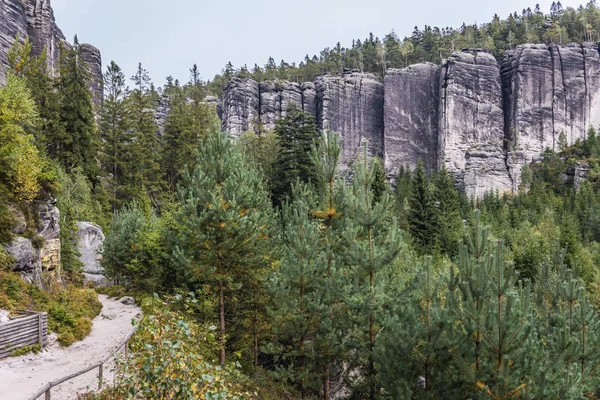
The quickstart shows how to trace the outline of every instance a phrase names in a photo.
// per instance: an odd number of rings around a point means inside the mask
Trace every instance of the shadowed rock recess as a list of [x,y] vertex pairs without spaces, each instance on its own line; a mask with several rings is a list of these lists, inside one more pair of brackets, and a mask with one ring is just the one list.
[[225,89],[222,120],[224,130],[237,138],[243,131],[273,128],[275,120],[283,116],[288,105],[293,103],[316,117],[319,128],[339,132],[342,139],[342,160],[346,166],[355,158],[363,142],[368,140],[372,154],[383,158],[389,175],[393,176],[401,165],[415,166],[420,158],[430,172],[445,166],[455,177],[457,186],[471,196],[480,197],[488,190],[513,191],[519,187],[521,166],[540,156],[546,148],[557,150],[559,134],[564,133],[569,144],[586,137],[588,127],[600,125],[600,56],[598,45],[589,43],[571,45],[540,45],[526,44],[506,53],[500,63],[486,50],[465,50],[456,52],[440,66],[429,63],[413,65],[406,69],[389,69],[383,83],[371,74],[349,71],[340,74],[319,76],[312,82],[300,84],[279,81],[257,82],[249,78],[234,78]]
[[[62,32],[56,23],[50,0],[0,0],[0,85],[6,78],[7,54],[17,36],[22,42],[28,37],[31,42],[33,55],[38,56],[46,49],[48,69],[52,75],[57,75],[60,57],[60,50],[61,44],[68,47],[72,46],[66,41]],[[101,54],[99,50],[89,44],[81,44],[82,59],[90,66],[91,78],[90,87],[94,103],[98,107],[102,102],[103,95]]]

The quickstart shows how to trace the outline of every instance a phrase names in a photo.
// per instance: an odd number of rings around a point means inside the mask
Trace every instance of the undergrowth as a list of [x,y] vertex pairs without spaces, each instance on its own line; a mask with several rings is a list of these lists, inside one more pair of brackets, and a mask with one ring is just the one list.
[[32,311],[48,313],[48,326],[49,330],[57,333],[59,342],[62,346],[68,346],[77,341],[81,340],[90,333],[92,325],[92,319],[100,313],[102,306],[98,299],[95,291],[91,289],[79,288],[69,284],[65,289],[58,284],[53,285],[47,292],[32,284],[27,283],[17,274],[0,270],[0,308],[10,311]]

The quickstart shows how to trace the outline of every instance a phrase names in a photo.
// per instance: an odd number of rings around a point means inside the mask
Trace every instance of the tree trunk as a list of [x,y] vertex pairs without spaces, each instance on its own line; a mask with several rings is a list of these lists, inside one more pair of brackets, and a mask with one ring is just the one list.
[[226,336],[225,317],[224,296],[224,292],[223,281],[220,279],[218,284],[219,290],[219,307],[220,329],[221,341],[220,358],[220,362],[221,366],[225,366],[225,354]]

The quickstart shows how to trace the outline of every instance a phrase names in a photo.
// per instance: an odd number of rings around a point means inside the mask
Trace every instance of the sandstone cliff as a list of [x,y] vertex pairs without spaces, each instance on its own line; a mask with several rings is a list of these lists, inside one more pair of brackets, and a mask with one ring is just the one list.
[[[46,48],[48,71],[55,76],[58,72],[58,65],[60,57],[60,45],[70,46],[56,23],[50,0],[0,0],[0,84],[4,83],[7,64],[7,54],[17,36],[22,40],[29,38],[31,42],[33,55],[39,56]],[[102,101],[102,68],[100,51],[91,45],[82,44],[82,58],[90,65],[91,79],[90,85],[94,103],[98,106]]]
[[486,50],[467,50],[456,52],[440,66],[432,64],[417,64],[401,70],[389,70],[382,84],[375,76],[354,71],[336,75],[321,75],[312,82],[298,84],[280,81],[258,83],[251,79],[233,79],[225,90],[222,119],[224,130],[235,136],[247,130],[257,130],[257,121],[266,129],[272,129],[276,120],[285,114],[286,107],[293,103],[315,116],[320,129],[330,129],[340,133],[343,141],[342,159],[345,166],[353,160],[363,141],[368,141],[373,155],[383,156],[389,176],[393,176],[401,165],[414,166],[421,158],[429,171],[445,166],[455,176],[457,185],[469,195],[478,197],[488,190],[510,191],[518,189],[521,166],[541,154],[547,148],[556,149],[559,135],[563,132],[570,144],[584,137],[590,125],[596,127],[600,124],[600,54],[596,44],[536,45],[527,44],[506,53],[500,63]]

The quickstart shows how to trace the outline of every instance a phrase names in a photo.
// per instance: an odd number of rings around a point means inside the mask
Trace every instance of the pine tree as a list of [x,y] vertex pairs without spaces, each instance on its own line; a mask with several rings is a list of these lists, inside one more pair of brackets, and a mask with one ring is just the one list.
[[178,192],[181,209],[178,219],[181,228],[174,253],[181,268],[186,274],[190,283],[197,288],[207,284],[218,305],[220,342],[220,364],[225,364],[228,339],[234,332],[226,325],[229,320],[235,326],[236,315],[232,312],[236,301],[236,293],[240,288],[260,284],[255,278],[260,275],[258,270],[265,267],[262,243],[268,239],[269,201],[260,173],[246,161],[243,155],[224,134],[215,131],[199,147],[196,166],[185,174]]
[[430,182],[425,172],[423,164],[420,159],[414,172],[408,201],[409,209],[407,215],[409,230],[413,239],[417,252],[422,255],[436,253],[438,244],[436,241],[438,234],[438,224],[432,190]]
[[89,86],[90,74],[88,65],[81,59],[81,52],[77,37],[75,37],[72,50],[63,46],[60,59],[60,76],[57,82],[57,90],[59,98],[60,129],[47,132],[48,148],[48,154],[59,161],[68,172],[79,166],[91,182],[95,184],[98,180],[98,167],[97,159],[99,147],[99,142],[96,131],[96,124],[94,116],[93,107]]
[[352,195],[348,200],[348,218],[354,226],[346,240],[347,256],[350,262],[354,267],[355,282],[351,297],[345,302],[356,308],[354,315],[359,316],[357,324],[364,324],[367,340],[358,337],[358,342],[367,342],[366,348],[358,348],[359,352],[368,356],[365,371],[367,387],[363,396],[368,396],[371,400],[376,398],[377,379],[373,355],[376,329],[380,322],[382,304],[377,292],[378,284],[375,278],[396,259],[401,249],[401,241],[395,218],[393,216],[393,204],[389,192],[385,188],[381,190],[381,183],[379,175],[383,168],[377,159],[373,160],[369,166],[367,145],[365,145],[362,162],[356,168]]
[[302,182],[307,183],[315,178],[313,167],[310,160],[311,149],[317,137],[317,129],[314,119],[311,115],[300,110],[295,105],[291,105],[287,111],[285,117],[276,122],[275,132],[278,138],[279,150],[278,157],[274,167],[276,179],[273,195],[274,204],[281,204],[291,193],[292,186],[298,179]]

